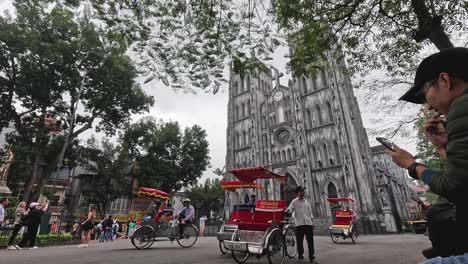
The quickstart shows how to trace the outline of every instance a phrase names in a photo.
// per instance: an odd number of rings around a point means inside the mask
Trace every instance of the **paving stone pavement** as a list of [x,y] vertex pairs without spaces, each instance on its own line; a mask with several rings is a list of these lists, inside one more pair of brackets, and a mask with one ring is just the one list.
[[[177,243],[163,242],[157,242],[148,250],[138,250],[134,248],[129,240],[124,240],[102,243],[92,243],[89,248],[77,248],[77,246],[67,246],[44,248],[33,250],[14,251],[10,250],[0,250],[0,264],[78,264],[99,264],[103,263],[116,264],[132,263],[137,264],[170,264],[174,263],[181,264],[213,264],[217,263],[230,264],[235,262],[229,254],[221,255],[218,248],[218,241],[213,237],[200,238],[194,247],[186,249],[180,247]],[[419,252],[430,245],[428,238],[422,235],[406,234],[402,235],[377,235],[361,236],[357,244],[353,244],[348,240],[334,245],[328,236],[316,236],[315,241],[316,256],[319,264],[358,264],[362,263],[381,264],[387,263],[396,264],[417,263],[425,259]],[[246,263],[269,263],[266,256],[259,259],[252,257]],[[305,263],[296,259],[286,259],[285,264]]]

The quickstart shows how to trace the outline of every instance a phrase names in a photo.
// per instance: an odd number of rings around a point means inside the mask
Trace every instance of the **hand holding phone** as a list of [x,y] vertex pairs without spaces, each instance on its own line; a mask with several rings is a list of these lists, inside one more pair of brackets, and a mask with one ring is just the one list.
[[378,137],[375,139],[388,149],[394,152],[396,152],[396,145],[394,143],[387,139],[382,137]]

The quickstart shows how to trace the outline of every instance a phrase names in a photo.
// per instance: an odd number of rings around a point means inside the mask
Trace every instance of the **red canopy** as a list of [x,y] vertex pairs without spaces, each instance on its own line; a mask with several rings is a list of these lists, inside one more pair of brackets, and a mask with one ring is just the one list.
[[349,202],[354,203],[354,200],[350,198],[327,198],[327,201],[334,204],[341,202]]
[[159,190],[150,188],[140,187],[138,192],[138,196],[141,197],[157,199],[162,199],[166,200],[170,199],[170,194],[163,192]]
[[250,183],[246,183],[239,181],[222,181],[221,183],[221,187],[226,190],[229,191],[234,191],[237,189],[244,189],[251,188],[260,189],[261,187],[260,185],[254,182]]
[[257,179],[268,179],[275,178],[285,182],[287,176],[283,176],[270,171],[262,167],[257,167],[255,168],[247,168],[231,169],[230,172],[231,173],[239,179],[240,181],[250,183]]

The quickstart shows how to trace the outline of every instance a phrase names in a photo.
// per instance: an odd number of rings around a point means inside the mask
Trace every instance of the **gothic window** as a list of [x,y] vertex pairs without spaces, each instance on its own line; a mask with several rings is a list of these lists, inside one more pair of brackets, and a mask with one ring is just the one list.
[[334,145],[335,155],[336,163],[339,164],[341,163],[340,158],[340,149],[337,141],[335,139],[333,143]]
[[241,147],[240,136],[238,132],[236,132],[235,144],[234,145],[238,148],[240,148]]
[[246,139],[246,146],[250,146],[251,142],[251,131],[249,127]]
[[266,148],[268,146],[267,135],[265,134],[264,133],[262,137],[263,141],[263,146]]
[[287,160],[290,161],[292,160],[291,151],[289,148],[287,151]]
[[316,89],[317,91],[318,86],[317,88],[317,83],[316,78],[312,78],[312,84],[314,92]]
[[316,106],[317,121],[319,126],[323,124],[323,121],[321,109],[319,105]]
[[317,161],[320,162],[319,159],[318,153],[316,148],[312,144],[311,151],[312,151],[311,155],[312,163],[313,167],[316,167],[317,163]]
[[269,159],[268,154],[267,152],[264,152],[264,163],[267,164],[269,163],[268,157]]
[[296,159],[297,153],[296,155],[296,150],[297,149],[293,148],[293,153],[292,154],[294,159]]
[[327,106],[328,122],[331,123],[333,122],[333,114],[332,107],[330,103],[330,102],[327,101],[326,106],[327,104]]
[[241,115],[242,113],[241,118],[243,118],[245,117],[245,105],[243,102],[241,105]]
[[282,160],[283,162],[288,160],[286,158],[286,153],[283,149],[282,154]]
[[242,93],[245,89],[243,88],[245,87],[244,84],[245,80],[243,79],[241,79],[240,85],[241,83],[240,87],[240,91],[238,92]]
[[323,143],[323,147],[324,159],[324,165],[327,165],[327,163],[329,160],[329,156],[328,149],[326,143]]
[[236,95],[239,93],[238,86],[238,82],[236,81],[234,81],[233,84],[234,91]]
[[236,120],[239,120],[240,119],[239,115],[240,113],[239,112],[239,108],[236,104],[235,109],[236,109],[235,112],[236,110],[235,116],[236,114]]
[[326,74],[325,70],[322,70],[321,73],[322,86],[325,87],[329,86],[328,85],[327,78],[326,79]]
[[250,100],[247,100],[246,111],[246,115],[249,116],[250,116],[251,110]]
[[273,119],[272,125],[275,125],[276,123],[276,117],[274,113],[272,116],[272,121]]
[[279,162],[283,161],[281,159],[281,154],[279,150],[277,153],[277,158],[278,162]]
[[242,142],[241,146],[243,147],[246,146],[247,135],[245,131],[242,131]]
[[272,156],[272,162],[275,163],[277,162],[275,153],[273,151]]
[[246,90],[251,90],[251,77],[249,74],[247,77],[246,83],[247,85],[246,86]]
[[307,111],[306,115],[307,115],[306,125],[310,128],[314,127],[313,126],[313,118],[311,110],[308,107],[307,110],[305,111]]
[[302,83],[303,93],[306,94],[307,94],[308,90],[307,85],[307,81],[305,77],[302,77]]

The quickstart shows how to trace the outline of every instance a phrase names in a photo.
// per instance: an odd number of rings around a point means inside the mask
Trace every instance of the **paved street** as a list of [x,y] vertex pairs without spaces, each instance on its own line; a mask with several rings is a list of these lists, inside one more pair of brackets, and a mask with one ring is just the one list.
[[[186,249],[179,247],[177,243],[161,242],[155,243],[151,249],[145,250],[137,250],[133,248],[129,240],[123,240],[101,244],[95,243],[88,248],[77,248],[77,246],[68,246],[48,248],[43,248],[36,250],[12,251],[0,250],[0,264],[17,264],[41,263],[53,264],[57,263],[66,264],[92,264],[103,263],[122,264],[126,263],[139,264],[193,263],[191,264],[205,263],[209,264],[220,263],[226,264],[235,263],[228,253],[224,256],[220,255],[216,238],[210,237],[208,238],[201,238],[193,248]],[[417,263],[425,259],[420,255],[421,250],[429,245],[427,238],[421,235],[384,235],[382,236],[362,236],[356,245],[346,242],[339,244],[333,244],[329,237],[316,237],[317,261],[322,264],[344,263],[348,264],[359,263],[369,263],[373,264],[390,263],[394,264],[403,263]],[[268,263],[266,256],[259,260],[252,256],[247,263]],[[291,260],[287,259],[286,263],[301,263],[297,259]]]

